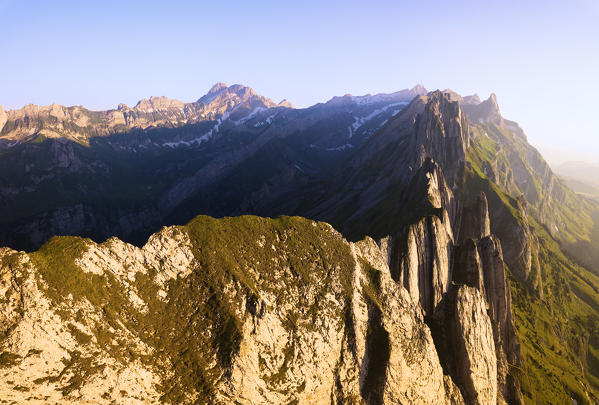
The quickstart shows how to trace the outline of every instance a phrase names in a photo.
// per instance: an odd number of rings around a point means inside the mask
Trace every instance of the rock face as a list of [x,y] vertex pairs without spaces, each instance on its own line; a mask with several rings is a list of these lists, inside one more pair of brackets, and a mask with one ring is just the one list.
[[479,241],[479,249],[481,253],[482,263],[481,267],[484,272],[485,289],[489,315],[492,325],[496,351],[497,363],[498,389],[505,400],[509,403],[522,403],[520,389],[509,375],[509,365],[520,366],[522,362],[520,346],[520,341],[517,335],[512,310],[511,293],[505,270],[505,264],[503,260],[501,244],[495,236],[489,236]]
[[429,216],[409,228],[405,243],[394,243],[394,250],[391,254],[392,274],[397,282],[403,285],[414,299],[419,301],[426,314],[431,314],[442,299],[447,290],[452,279],[450,264],[453,258],[453,239],[451,228],[447,226],[448,218],[445,214],[445,222],[435,216]]
[[[522,403],[520,391],[509,375],[509,364],[518,366],[521,362],[520,347],[514,324],[511,305],[511,296],[500,241],[488,232],[490,228],[486,195],[481,194],[473,206],[465,208],[461,227],[464,240],[454,241],[447,211],[441,210],[441,217],[430,216],[409,227],[406,236],[383,239],[380,246],[388,253],[392,278],[405,287],[413,300],[419,302],[433,329],[436,345],[443,367],[460,388],[466,403],[496,403],[497,398],[513,403]],[[487,382],[492,380],[498,382],[491,388]]]
[[419,115],[415,122],[410,148],[418,152],[414,165],[419,168],[427,157],[432,157],[443,168],[448,182],[452,187],[456,180],[459,167],[456,163],[465,160],[467,150],[470,144],[470,135],[469,124],[465,114],[461,110],[458,102],[449,101],[448,97],[438,91],[431,93],[428,97],[426,106],[423,113]]
[[474,205],[470,207],[465,207],[461,217],[460,240],[466,240],[470,238],[480,239],[490,235],[491,234],[488,203],[485,193],[481,193],[478,197]]
[[492,333],[496,355],[495,365],[498,382],[499,397],[511,403],[521,402],[519,389],[508,383],[509,364],[517,366],[521,364],[520,345],[515,329],[511,305],[511,293],[505,271],[505,265],[501,244],[497,237],[489,234],[490,228],[488,213],[488,205],[486,196],[483,192],[476,199],[472,206],[464,208],[464,213],[462,217],[461,234],[462,235],[454,268],[456,272],[454,279],[458,284],[473,287],[486,299],[487,311],[492,327]]
[[457,359],[455,372],[459,383],[463,388],[464,399],[467,403],[478,404],[497,404],[497,385],[488,383],[497,381],[497,364],[491,322],[486,311],[486,301],[480,291],[475,288],[462,286],[456,290],[455,298],[454,317],[450,320],[454,334],[452,335]]
[[524,207],[518,205],[518,219],[511,215],[507,215],[504,208],[495,213],[497,218],[495,223],[502,226],[494,226],[497,236],[502,240],[510,240],[503,251],[506,263],[515,276],[534,290],[539,297],[543,298],[543,288],[539,258],[539,243],[534,231],[529,222],[529,217],[528,213]]
[[[123,364],[119,359],[102,353],[102,345],[118,343],[101,342],[100,331],[109,327],[101,307],[92,305],[87,301],[80,301],[68,296],[61,305],[56,306],[45,292],[36,268],[27,255],[4,249],[2,253],[2,267],[0,271],[0,290],[4,298],[0,316],[0,349],[2,361],[0,368],[0,392],[3,400],[19,403],[35,401],[50,403],[59,403],[63,401],[105,403],[126,400],[132,403],[158,402],[160,396],[154,387],[160,381],[149,367],[136,360]],[[151,349],[131,336],[119,333],[118,342],[132,351],[150,355]]]
[[[388,239],[377,244],[370,238],[350,244],[328,225],[299,218],[266,219],[246,217],[217,220],[200,216],[185,227],[169,227],[154,235],[142,249],[113,239],[101,244],[78,238],[56,238],[32,255],[5,249],[1,252],[0,291],[5,300],[0,313],[2,363],[0,392],[4,399],[19,402],[29,399],[57,402],[147,402],[271,404],[280,403],[350,403],[495,404],[498,390],[496,347],[485,295],[474,287],[449,288],[450,293],[438,292],[444,303],[452,299],[451,315],[443,319],[456,350],[452,359],[455,369],[448,368],[428,325],[421,299],[394,278],[389,263]],[[497,299],[502,291],[488,287]],[[503,314],[508,309],[498,304]]]

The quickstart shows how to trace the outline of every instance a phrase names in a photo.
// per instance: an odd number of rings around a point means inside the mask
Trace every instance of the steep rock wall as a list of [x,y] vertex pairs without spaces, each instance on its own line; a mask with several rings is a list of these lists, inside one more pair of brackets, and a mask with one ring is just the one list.
[[6,301],[0,312],[0,347],[3,377],[0,391],[4,399],[20,402],[28,400],[59,402],[206,403],[276,404],[293,402],[313,404],[345,403],[368,404],[395,403],[463,404],[461,390],[444,371],[422,308],[390,274],[387,252],[370,239],[354,244],[348,243],[328,225],[298,218],[274,220],[243,217],[218,220],[201,218],[186,227],[169,227],[151,237],[143,249],[113,239],[101,244],[77,238],[56,238],[37,252],[28,255],[5,249],[1,252],[0,292]]

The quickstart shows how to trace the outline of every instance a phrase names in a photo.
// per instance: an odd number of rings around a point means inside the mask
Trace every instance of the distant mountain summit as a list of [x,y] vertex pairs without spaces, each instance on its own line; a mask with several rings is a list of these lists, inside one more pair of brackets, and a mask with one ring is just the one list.
[[80,106],[67,107],[55,104],[48,106],[27,105],[21,109],[5,111],[0,107],[0,141],[0,146],[10,146],[33,139],[39,135],[49,138],[69,138],[79,142],[87,142],[90,137],[108,135],[136,128],[145,129],[152,127],[172,127],[229,117],[230,115],[238,119],[257,111],[277,107],[293,108],[286,100],[278,104],[267,98],[259,95],[251,88],[239,84],[228,86],[223,83],[216,83],[208,93],[195,102],[187,103],[165,97],[152,97],[140,100],[133,108],[121,103],[117,109],[102,111],[92,111]]
[[[234,122],[245,122],[261,112],[274,108],[283,108],[292,109],[293,105],[285,99],[278,103],[255,92],[252,88],[238,84],[229,86],[220,82],[213,85],[206,94],[194,102],[187,103],[162,96],[140,100],[133,108],[122,103],[115,109],[96,111],[89,110],[82,106],[72,106],[68,107],[56,104],[48,106],[28,105],[20,109],[5,111],[0,105],[0,149],[9,147],[38,138],[65,138],[80,143],[87,144],[90,138],[126,132],[135,129],[145,130],[151,128],[174,127],[211,121],[215,121],[214,130],[220,129],[220,124],[228,119]],[[420,85],[393,93],[359,96],[348,95],[331,99],[326,104],[330,106],[352,105],[357,106],[379,105],[396,106],[406,104],[416,96],[426,94],[426,89]]]
[[336,96],[329,100],[326,104],[333,105],[356,104],[370,104],[384,102],[400,102],[411,101],[414,97],[427,94],[427,90],[421,85],[417,85],[411,89],[406,89],[391,93],[381,93],[374,95],[369,94],[362,96],[352,96],[350,93],[340,97]]

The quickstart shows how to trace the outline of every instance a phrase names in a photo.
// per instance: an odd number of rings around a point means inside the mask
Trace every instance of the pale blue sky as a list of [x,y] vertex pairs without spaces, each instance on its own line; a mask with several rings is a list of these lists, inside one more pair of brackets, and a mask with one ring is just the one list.
[[576,158],[599,162],[599,0],[541,1],[310,1],[294,2],[272,1],[50,1],[0,0],[0,106],[17,109],[28,103],[43,104],[81,104],[94,109],[113,108],[121,102],[131,105],[141,98],[160,94],[185,101],[197,100],[217,81],[245,84],[276,101],[286,98],[297,106],[308,106],[336,95],[390,92],[420,83],[429,89],[450,88],[462,94],[478,93],[483,99],[495,91],[504,116],[520,122],[530,141],[554,161]]

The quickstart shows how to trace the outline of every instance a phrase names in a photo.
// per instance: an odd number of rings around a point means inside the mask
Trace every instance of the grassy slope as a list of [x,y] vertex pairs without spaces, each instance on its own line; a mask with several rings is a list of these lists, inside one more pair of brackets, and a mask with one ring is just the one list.
[[[597,206],[578,198],[574,192],[555,184],[542,182],[548,181],[549,177],[542,178],[545,174],[544,169],[550,170],[548,165],[538,164],[540,172],[538,174],[532,166],[534,161],[543,159],[538,153],[530,148],[526,141],[517,137],[506,124],[498,125],[494,123],[476,122],[472,128],[488,135],[477,140],[479,144],[485,143],[486,154],[480,158],[489,162],[497,158],[500,168],[504,163],[506,167],[519,167],[519,173],[526,178],[519,182],[510,180],[506,191],[515,196],[524,194],[529,202],[529,209],[535,217],[540,218],[546,223],[553,223],[552,235],[563,243],[570,243],[582,240],[589,240],[593,223],[590,214]],[[564,191],[555,193],[553,189]],[[519,186],[526,188],[519,190]]]
[[[539,240],[541,271],[544,284],[544,296],[542,300],[526,286],[510,274],[510,283],[512,291],[513,307],[517,330],[522,342],[523,363],[521,367],[513,366],[511,372],[520,382],[526,402],[531,403],[561,404],[570,402],[573,397],[583,403],[589,400],[587,392],[592,402],[599,400],[599,287],[599,277],[575,262],[563,252],[562,248],[534,218],[528,218]],[[487,179],[482,169],[482,162],[489,159],[498,148],[494,141],[487,137],[477,137],[469,153],[472,170],[466,170],[462,187],[468,195],[461,197],[474,198],[481,190],[487,194],[491,212],[501,212],[501,223],[496,226],[505,226],[514,221],[521,221],[517,207],[519,202],[505,193],[496,185]]]

